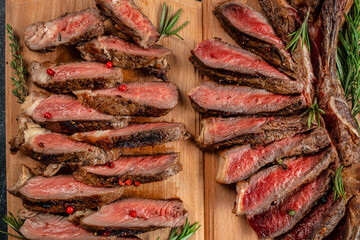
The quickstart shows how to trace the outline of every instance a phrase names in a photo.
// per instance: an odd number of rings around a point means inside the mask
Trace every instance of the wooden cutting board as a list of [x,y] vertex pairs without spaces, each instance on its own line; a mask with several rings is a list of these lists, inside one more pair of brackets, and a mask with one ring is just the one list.
[[[166,145],[166,146],[180,152],[184,170],[178,175],[160,183],[145,184],[138,188],[128,188],[126,195],[153,198],[169,198],[180,197],[184,202],[189,214],[189,218],[191,222],[199,221],[202,226],[192,239],[223,240],[241,239],[246,240],[258,239],[256,235],[248,224],[245,218],[237,217],[231,213],[235,198],[235,185],[222,185],[215,183],[218,164],[218,158],[215,154],[203,153],[195,147],[191,140]],[[169,80],[176,83],[180,90],[181,96],[180,104],[168,115],[160,120],[178,121],[184,122],[188,130],[194,135],[198,135],[199,129],[199,115],[192,109],[186,94],[189,90],[197,85],[200,77],[188,60],[191,50],[196,44],[204,39],[219,37],[231,43],[235,43],[223,30],[212,13],[213,8],[223,0],[205,0],[201,3],[194,0],[166,0],[165,2],[172,5],[174,11],[183,8],[180,24],[187,19],[191,23],[179,33],[184,37],[183,41],[175,37],[163,38],[160,43],[174,51],[174,56],[169,59],[171,66]],[[6,22],[12,25],[15,31],[20,37],[23,46],[23,33],[27,25],[37,21],[47,21],[67,12],[74,11],[95,5],[93,0],[6,0]],[[20,106],[11,92],[12,86],[10,82],[11,70],[8,64],[6,70],[6,124],[7,128],[6,135],[7,141],[18,132],[16,120],[16,116],[21,112]],[[54,53],[43,54],[31,52],[24,46],[23,55],[27,64],[34,60],[39,61],[67,62],[81,59],[74,47],[58,47]],[[34,165],[34,162],[22,154],[12,155],[7,147],[7,187],[11,186],[17,179],[17,174],[20,164]],[[143,12],[158,26],[163,0],[134,0]],[[169,230],[156,230],[158,231],[141,235],[144,240],[155,240],[159,235],[161,240],[167,238]],[[8,194],[8,211],[15,213],[22,208],[20,200]],[[139,80],[144,78],[151,79],[128,70],[124,76],[129,80]],[[261,11],[257,0],[242,1]],[[11,58],[7,41],[6,62],[10,62]],[[36,89],[33,85],[30,89]]]

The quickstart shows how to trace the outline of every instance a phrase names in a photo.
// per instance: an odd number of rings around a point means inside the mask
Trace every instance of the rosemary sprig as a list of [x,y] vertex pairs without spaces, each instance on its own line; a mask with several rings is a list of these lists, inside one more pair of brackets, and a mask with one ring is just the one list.
[[346,199],[345,194],[345,192],[342,180],[342,175],[343,165],[341,165],[337,170],[335,176],[333,189],[335,193],[334,196],[334,201],[335,201],[341,196],[344,200]]
[[359,43],[360,37],[360,0],[354,0],[354,3],[349,13],[350,14],[345,14],[345,22],[342,28],[339,33],[339,40],[336,59],[338,77],[344,90],[345,96],[348,101],[351,102],[352,114],[355,118],[360,112],[360,73],[359,75],[360,67],[360,47]]
[[0,231],[0,233],[4,234],[20,239],[25,239],[22,235],[20,231],[19,230],[23,224],[24,222],[18,216],[17,218],[10,212],[9,211],[9,216],[5,216],[3,219],[4,222],[8,225],[15,231],[20,235],[17,235],[6,232]]
[[285,48],[286,50],[291,49],[291,51],[294,51],[301,36],[302,46],[303,48],[305,43],[310,53],[310,40],[308,32],[308,20],[310,12],[311,11],[308,11],[304,20],[302,24],[299,29],[289,35],[289,37],[293,37],[292,39]]
[[20,46],[18,37],[14,34],[12,27],[8,24],[6,26],[7,33],[10,41],[10,50],[13,58],[11,62],[10,61],[10,66],[13,71],[14,76],[10,77],[11,81],[14,86],[14,88],[12,91],[13,95],[18,98],[18,103],[22,104],[25,100],[25,98],[28,94],[28,92],[26,86],[26,81],[27,71],[24,65],[24,62],[23,57],[20,52]]
[[309,130],[311,127],[311,123],[313,123],[316,119],[318,123],[318,127],[320,127],[321,122],[320,121],[320,113],[325,114],[325,112],[321,109],[320,108],[318,104],[316,97],[314,101],[314,102],[309,109],[307,109],[302,115],[301,113],[301,117],[307,114],[309,114],[308,120],[308,124]]
[[171,5],[167,13],[167,7],[165,2],[164,1],[160,22],[159,32],[161,35],[160,39],[167,36],[175,35],[181,39],[183,40],[183,38],[177,33],[186,26],[189,22],[190,21],[187,21],[179,27],[177,29],[173,30],[174,27],[179,19],[182,9],[180,9],[171,19],[171,13],[172,9]]
[[[182,231],[178,236],[177,233],[178,227],[172,229],[169,238],[169,240],[186,240],[190,238],[201,226],[202,225],[198,225],[199,223],[197,222],[190,226],[190,224],[187,219]],[[159,237],[156,239],[158,240],[161,238]]]

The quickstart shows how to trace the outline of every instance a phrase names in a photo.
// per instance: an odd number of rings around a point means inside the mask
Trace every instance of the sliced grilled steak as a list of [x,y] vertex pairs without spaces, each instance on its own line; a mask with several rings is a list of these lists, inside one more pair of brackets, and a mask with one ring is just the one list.
[[276,118],[272,117],[247,117],[225,118],[206,118],[201,121],[201,131],[196,143],[204,149],[216,149],[231,146],[237,144],[267,144],[294,135],[298,133],[305,132],[317,127],[317,123],[313,122],[309,130],[308,123],[308,117],[306,116],[301,117],[297,116],[291,116],[287,117],[280,117]]
[[37,161],[39,161],[45,164],[54,164],[61,163],[75,165],[79,164],[86,165],[104,164],[109,161],[113,160],[114,156],[111,156],[110,152],[108,153],[101,149],[83,142],[78,142],[71,140],[69,136],[63,134],[55,133],[45,129],[31,121],[31,119],[21,114],[18,118],[20,129],[20,133],[10,141],[11,148],[11,152],[15,153],[20,150],[27,155]]
[[147,48],[156,44],[160,37],[160,35],[155,27],[151,22],[139,9],[132,0],[95,0],[96,4],[102,14],[110,18],[120,29],[123,33],[130,37],[140,46],[144,48]]
[[275,94],[262,89],[257,89],[249,87],[230,85],[218,85],[215,83],[208,81],[204,81],[197,87],[191,90],[188,95],[192,103],[193,108],[198,112],[225,116],[233,116],[249,114],[266,115],[287,115],[299,112],[301,110],[307,107],[306,98],[302,95],[285,95]]
[[88,90],[78,91],[74,92],[82,103],[87,106],[95,109],[101,112],[113,115],[134,116],[153,117],[157,117],[165,115],[168,113],[177,105],[179,97],[178,90],[174,83],[160,82],[130,82],[122,84],[124,85],[126,90],[119,88],[114,88],[92,91]]
[[318,128],[309,133],[305,133],[291,136],[264,146],[253,147],[250,145],[238,146],[222,152],[220,156],[220,163],[216,180],[217,182],[227,184],[235,183],[248,178],[261,168],[270,163],[282,158],[307,154],[315,153],[329,145],[331,141],[329,136],[326,130],[322,128]]
[[260,57],[240,48],[233,46],[215,38],[215,39],[206,40],[200,43],[191,51],[192,55],[189,60],[204,74],[209,76],[220,83],[225,81],[225,82],[265,89],[277,93],[288,94],[292,94],[301,92],[303,85],[299,82],[289,78],[289,77],[264,61]]
[[114,188],[94,187],[79,182],[74,179],[72,175],[60,175],[47,178],[40,176],[35,176],[31,174],[30,169],[23,165],[19,175],[18,182],[8,191],[13,194],[22,198],[23,200],[23,205],[27,208],[34,211],[48,213],[66,213],[67,206],[71,206],[75,210],[81,210],[85,208],[93,209],[99,206],[107,204],[120,198],[123,192],[123,188],[119,187]]
[[26,101],[22,104],[22,108],[29,117],[42,126],[54,132],[67,133],[71,133],[89,131],[97,130],[116,129],[128,126],[128,117],[116,117],[104,114],[90,108],[83,106],[75,97],[67,95],[52,95],[48,96],[47,94],[39,92],[33,92],[28,96],[26,97]]
[[271,203],[291,192],[301,185],[315,178],[333,162],[337,159],[337,154],[335,148],[331,146],[325,150],[315,155],[296,157],[284,160],[282,165],[276,165],[263,170],[251,177],[249,181],[245,182],[239,182],[237,185],[237,194],[236,205],[234,211],[237,215],[245,214],[250,215],[259,213],[267,209]]
[[[81,219],[80,226],[87,230],[99,232],[109,231],[110,233],[123,234],[136,234],[154,230],[165,227],[177,227],[182,226],[185,222],[188,214],[184,207],[182,200],[162,200],[140,199],[124,199],[101,207],[99,211],[86,217]],[[130,216],[130,211],[133,215],[135,213],[137,217]]]
[[298,9],[299,13],[307,14],[306,13],[309,9],[310,13],[309,18],[309,22],[312,23],[317,20],[318,17],[321,10],[322,5],[324,1],[325,0],[306,0],[302,1],[292,0],[288,0],[289,4],[295,8]]
[[278,38],[274,30],[265,17],[260,13],[242,3],[236,2],[226,2],[218,5],[213,12],[220,22],[225,31],[243,48],[255,54],[260,56],[269,63],[275,66],[280,67],[283,71],[292,76],[295,76],[294,71],[294,63],[289,52],[285,50],[285,46],[281,39]]
[[327,195],[326,199],[326,203],[320,203],[312,209],[310,213],[306,215],[304,219],[299,222],[293,229],[280,238],[282,239],[287,240],[303,240],[322,239],[331,233],[337,224],[345,214],[345,202],[341,197],[334,201],[334,192],[332,192]]
[[[283,0],[258,0],[263,9],[269,21],[276,31],[277,35],[282,39],[285,45],[289,44],[293,36],[289,34],[291,34],[297,30],[302,22],[298,13],[296,9],[290,6],[287,1]],[[298,79],[302,81],[304,85],[303,94],[305,97],[309,106],[312,104],[315,92],[314,85],[317,81],[313,71],[310,53],[306,46],[302,47],[301,41],[299,41],[296,46],[294,50],[291,54],[294,64],[294,70],[299,77]]]
[[[266,211],[257,215],[252,216],[248,216],[248,220],[251,226],[261,239],[277,237],[290,230],[311,208],[320,197],[325,194],[330,185],[330,171],[325,170],[318,178],[300,188],[284,198],[279,200]],[[290,216],[288,212],[292,210],[295,211],[295,215]]]
[[[52,92],[59,93],[67,93],[78,90],[89,89],[98,89],[109,88],[117,86],[123,81],[123,75],[121,69],[113,67],[112,69],[107,68],[105,64],[92,62],[75,62],[57,65],[47,62],[42,64],[38,62],[32,62],[31,67],[31,81],[40,87]],[[51,68],[54,71],[54,75],[47,74],[47,69]]]
[[152,155],[138,156],[122,156],[113,162],[114,167],[110,168],[106,165],[88,166],[79,167],[74,173],[74,178],[78,181],[95,186],[101,185],[102,186],[115,186],[119,185],[119,180],[124,180],[131,179],[133,183],[136,181],[140,183],[147,183],[157,181],[161,181],[175,175],[182,170],[182,166],[179,160],[179,153],[171,153],[167,154]]
[[117,37],[109,36],[101,36],[93,40],[80,45],[76,48],[81,52],[83,58],[88,61],[93,61],[106,62],[111,61],[116,66],[127,69],[142,69],[161,79],[166,80],[166,75],[170,67],[165,57],[172,54],[172,51],[161,46],[152,46],[147,49],[143,49],[134,43],[126,41]]
[[63,216],[50,214],[38,214],[25,220],[23,225],[20,229],[21,234],[28,240],[37,240],[41,239],[46,240],[59,240],[63,239],[82,240],[139,240],[139,238],[132,236],[125,237],[107,236],[95,235],[94,233],[87,231],[76,225],[68,221],[68,218]]
[[25,44],[30,50],[42,52],[47,52],[54,51],[55,47],[63,45],[74,45],[80,42],[89,40],[104,33],[104,25],[100,14],[93,8],[86,9],[71,13],[67,13],[55,19],[48,22],[37,22],[27,27],[24,34],[25,36]]
[[179,140],[187,136],[187,132],[183,123],[175,123],[160,122],[156,123],[131,124],[127,127],[121,129],[115,130],[96,131],[72,134],[71,138],[74,140],[87,142],[101,147],[105,149],[122,148],[134,148],[164,144],[165,143]]

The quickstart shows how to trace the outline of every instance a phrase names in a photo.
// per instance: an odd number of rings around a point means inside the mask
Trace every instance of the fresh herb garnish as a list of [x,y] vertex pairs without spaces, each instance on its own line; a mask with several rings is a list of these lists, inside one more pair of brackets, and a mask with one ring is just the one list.
[[22,235],[20,231],[19,230],[23,224],[24,222],[18,216],[17,218],[10,212],[9,211],[9,216],[5,216],[3,219],[3,221],[7,224],[15,231],[20,235],[17,235],[6,232],[0,231],[0,233],[4,234],[20,239],[25,239]]
[[183,40],[183,39],[178,33],[181,29],[185,27],[189,22],[190,21],[187,21],[178,28],[174,30],[173,29],[179,19],[182,9],[180,9],[171,19],[171,13],[172,7],[170,6],[168,11],[167,12],[167,7],[165,2],[164,1],[160,22],[159,32],[161,35],[160,39],[167,36],[175,35],[181,39]]
[[343,88],[347,101],[351,102],[351,106],[352,114],[355,118],[360,112],[360,77],[359,73],[360,69],[360,47],[359,43],[360,37],[360,0],[354,0],[354,3],[349,13],[350,14],[345,14],[345,22],[342,28],[339,33],[339,41],[337,51],[336,61],[337,69],[337,74]]
[[311,11],[308,11],[304,20],[302,24],[298,30],[290,34],[289,37],[293,37],[286,47],[285,50],[291,49],[291,51],[294,51],[301,36],[302,46],[303,48],[305,43],[310,53],[310,40],[308,32],[308,20],[310,12]]
[[[201,226],[202,225],[198,225],[199,223],[197,222],[190,226],[190,224],[187,219],[182,231],[178,236],[177,233],[178,227],[172,229],[169,238],[169,240],[186,240],[190,238]],[[159,237],[156,239],[158,240],[161,238]]]
[[12,27],[8,24],[6,26],[7,33],[10,41],[10,50],[13,58],[10,64],[11,69],[12,69],[15,76],[13,76],[10,78],[13,85],[14,85],[14,89],[12,91],[13,95],[18,98],[18,103],[22,104],[25,100],[25,98],[28,94],[28,92],[26,86],[26,81],[27,71],[25,65],[24,67],[24,62],[23,57],[20,52],[20,46],[18,37],[14,34]]
[[333,189],[335,193],[334,196],[334,201],[340,197],[340,196],[344,199],[346,199],[345,194],[345,192],[342,180],[342,175],[343,165],[341,165],[337,170],[335,176]]
[[321,122],[320,121],[320,113],[325,114],[325,112],[321,109],[320,108],[318,104],[316,97],[314,101],[314,102],[309,109],[307,109],[302,115],[301,113],[301,117],[307,114],[309,114],[308,120],[308,124],[309,130],[311,127],[311,125],[316,119],[318,123],[318,127],[320,127]]

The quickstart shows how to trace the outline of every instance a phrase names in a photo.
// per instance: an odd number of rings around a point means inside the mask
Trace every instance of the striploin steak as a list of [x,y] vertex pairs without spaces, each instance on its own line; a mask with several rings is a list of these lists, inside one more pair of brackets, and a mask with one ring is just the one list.
[[86,9],[71,13],[67,13],[55,19],[48,22],[39,22],[32,24],[26,28],[24,35],[25,35],[25,44],[30,50],[42,52],[50,52],[55,50],[55,47],[65,45],[74,45],[83,41],[89,40],[104,33],[104,24],[98,11],[93,8]]

